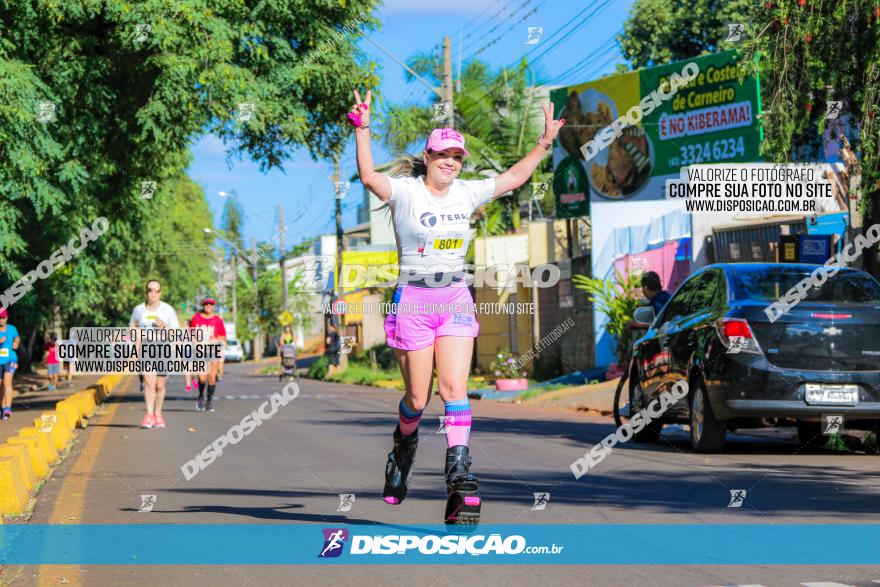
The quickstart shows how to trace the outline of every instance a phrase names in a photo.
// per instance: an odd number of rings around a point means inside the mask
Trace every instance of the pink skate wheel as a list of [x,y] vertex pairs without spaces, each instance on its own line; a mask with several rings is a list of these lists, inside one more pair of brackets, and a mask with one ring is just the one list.
[[387,503],[393,505],[397,505],[401,503],[399,499],[393,496],[387,496],[382,499]]

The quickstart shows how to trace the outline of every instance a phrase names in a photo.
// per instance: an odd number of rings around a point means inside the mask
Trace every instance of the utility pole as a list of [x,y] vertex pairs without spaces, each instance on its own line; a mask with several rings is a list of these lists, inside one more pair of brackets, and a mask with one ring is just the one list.
[[461,82],[461,75],[462,53],[462,43],[461,30],[460,28],[458,38],[459,43],[458,50],[458,58],[456,76],[456,89],[459,93],[462,91]]
[[280,264],[281,276],[282,298],[282,312],[288,309],[288,292],[285,259],[285,244],[283,218],[283,207],[279,204],[279,230],[280,240],[279,244],[280,248]]
[[257,283],[257,271],[255,238],[251,237],[252,268],[253,290],[254,297],[253,308],[255,319],[255,325],[256,331],[254,341],[253,356],[255,361],[259,361],[262,357],[262,340],[261,331],[259,323],[260,316],[259,311],[258,288]]
[[453,69],[451,46],[451,40],[449,36],[444,36],[443,41],[443,70],[442,87],[443,101],[448,103],[447,120],[447,124],[449,128],[454,128],[454,110],[453,101],[454,97],[453,88],[453,77],[452,73]]
[[[341,211],[341,199],[336,196],[335,205],[335,211],[336,233],[337,246],[334,297],[334,301],[338,300],[342,298],[342,282],[341,278],[342,272],[343,234]],[[340,343],[342,337],[345,333],[345,314],[343,309],[338,316],[338,322],[337,333],[340,338]],[[333,177],[335,187],[340,180],[339,155],[337,154],[334,160],[334,173]],[[347,354],[339,353],[339,366],[340,370],[345,370],[347,366]]]

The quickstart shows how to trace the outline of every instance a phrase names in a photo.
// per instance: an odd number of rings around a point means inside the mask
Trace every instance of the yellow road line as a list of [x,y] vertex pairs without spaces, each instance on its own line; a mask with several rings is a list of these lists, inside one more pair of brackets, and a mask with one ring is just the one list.
[[[59,491],[48,522],[50,524],[81,524],[87,486],[109,430],[107,426],[94,427],[86,437],[81,454],[72,465]],[[81,585],[80,565],[40,565],[37,585],[57,585],[63,583],[75,587]],[[108,404],[108,410],[101,418],[102,424],[112,421],[119,407],[119,403]],[[116,388],[120,388],[124,385],[120,383]]]

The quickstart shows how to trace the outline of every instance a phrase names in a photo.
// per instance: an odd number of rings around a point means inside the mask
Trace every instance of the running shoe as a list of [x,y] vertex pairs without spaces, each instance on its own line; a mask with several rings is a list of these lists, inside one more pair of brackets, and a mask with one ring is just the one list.
[[154,424],[156,428],[165,428],[166,426],[165,420],[161,414],[156,414],[154,418],[155,422],[155,424]]
[[205,407],[206,411],[210,412],[214,412],[215,410],[212,403],[212,400],[207,400]]
[[8,419],[10,418],[12,414],[11,407],[4,407],[2,411],[2,418],[3,420]]
[[197,401],[197,411],[205,411],[205,401],[201,398],[200,397]]
[[156,425],[156,421],[155,417],[151,414],[147,414],[144,418],[141,424],[141,428],[147,429],[152,428]]

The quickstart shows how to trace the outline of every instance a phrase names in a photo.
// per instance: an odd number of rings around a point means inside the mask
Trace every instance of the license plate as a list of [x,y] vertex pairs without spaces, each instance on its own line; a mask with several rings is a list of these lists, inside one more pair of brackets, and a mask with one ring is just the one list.
[[816,405],[855,405],[858,401],[858,386],[853,384],[814,384],[808,383],[805,387],[805,400],[807,404]]

